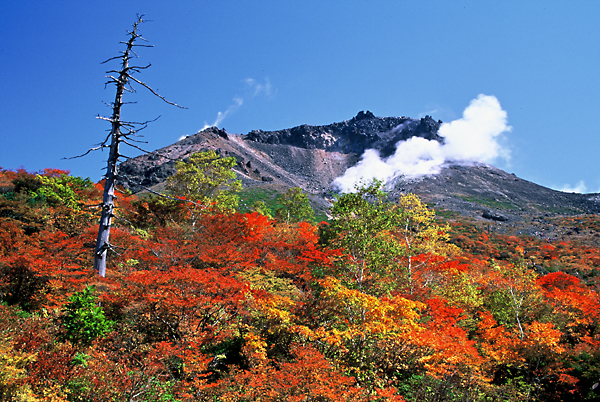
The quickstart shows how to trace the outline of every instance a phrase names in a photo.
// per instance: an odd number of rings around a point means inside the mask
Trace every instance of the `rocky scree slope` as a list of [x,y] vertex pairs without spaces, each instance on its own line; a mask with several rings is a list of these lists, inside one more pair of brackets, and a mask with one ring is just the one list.
[[[335,195],[331,187],[333,180],[343,174],[346,169],[356,164],[365,150],[371,148],[379,150],[382,157],[392,155],[397,142],[416,136],[439,141],[444,140],[437,134],[441,122],[428,117],[416,119],[405,117],[377,117],[368,111],[359,113],[352,119],[323,126],[302,125],[292,128],[274,131],[254,130],[245,135],[228,133],[223,129],[211,127],[151,153],[127,160],[120,165],[121,184],[135,193],[148,188],[160,189],[161,185],[175,170],[175,161],[184,160],[194,153],[212,149],[222,156],[234,156],[238,162],[235,169],[245,188],[257,187],[282,191],[290,187],[300,187],[308,194],[315,208],[324,212]],[[578,194],[555,191],[522,179],[489,165],[474,162],[473,164],[448,164],[438,174],[425,176],[415,179],[397,178],[388,184],[389,197],[396,198],[402,193],[413,192],[438,209],[450,210],[494,226],[501,232],[517,234],[536,234],[540,228],[528,224],[533,218],[566,215],[600,213],[600,196],[596,194]]]
[[120,184],[135,193],[160,185],[175,172],[175,161],[184,160],[194,153],[213,149],[222,156],[234,156],[237,161],[236,172],[245,187],[263,187],[281,190],[291,187],[300,187],[309,194],[311,200],[318,209],[325,209],[329,203],[324,199],[332,196],[330,186],[333,180],[343,174],[347,168],[356,164],[366,148],[380,149],[383,157],[394,152],[396,142],[415,136],[441,141],[437,133],[440,123],[428,116],[421,119],[413,119],[406,117],[376,117],[370,112],[360,112],[352,119],[324,126],[303,125],[289,129],[274,131],[255,130],[245,135],[234,134],[212,127],[185,138],[171,145],[141,156],[129,159],[119,166]]

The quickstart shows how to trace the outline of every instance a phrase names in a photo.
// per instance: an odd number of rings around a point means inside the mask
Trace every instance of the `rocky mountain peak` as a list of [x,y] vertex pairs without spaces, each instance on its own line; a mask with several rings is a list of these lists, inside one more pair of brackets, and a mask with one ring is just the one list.
[[359,120],[375,118],[374,114],[368,110],[366,112],[362,111],[361,111],[351,120]]
[[435,121],[429,116],[419,119],[414,119],[406,117],[377,117],[371,112],[360,111],[354,118],[342,122],[321,126],[303,125],[287,129],[273,131],[253,130],[245,136],[245,140],[261,143],[279,145],[288,145],[308,149],[320,149],[331,152],[336,152],[361,154],[368,148],[380,149],[384,157],[392,153],[397,142],[416,136],[422,137],[426,139],[443,141],[438,132],[441,121]]
[[[333,197],[332,182],[345,173],[347,169],[357,164],[366,149],[375,148],[383,158],[392,154],[398,142],[415,136],[443,142],[438,133],[441,123],[428,116],[416,119],[407,117],[378,117],[369,111],[362,111],[350,120],[319,126],[303,124],[292,128],[272,131],[254,130],[245,135],[229,133],[216,127],[208,128],[152,153],[127,160],[120,165],[121,185],[136,193],[150,187],[156,188],[175,172],[175,161],[188,159],[193,153],[212,150],[223,156],[234,157],[238,163],[234,169],[245,188],[258,187],[279,192],[291,187],[300,187],[307,193],[316,208],[325,211],[329,205],[328,199]],[[531,216],[592,213],[600,213],[600,197],[596,195],[571,194],[554,191],[527,181],[489,165],[472,163],[468,164],[446,164],[438,174],[412,178],[398,177],[387,183],[389,195],[393,198],[408,192],[414,192],[430,205],[497,224],[516,233],[529,232],[534,229],[521,227]]]

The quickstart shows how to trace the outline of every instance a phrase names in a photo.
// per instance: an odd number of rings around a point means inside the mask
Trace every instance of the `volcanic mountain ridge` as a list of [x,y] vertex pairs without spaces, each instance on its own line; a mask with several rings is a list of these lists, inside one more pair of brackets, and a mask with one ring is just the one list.
[[[163,182],[175,172],[175,161],[184,160],[194,153],[212,149],[222,156],[233,156],[237,161],[236,172],[245,188],[260,188],[281,191],[291,187],[301,187],[308,195],[316,210],[326,211],[335,193],[331,186],[332,182],[357,163],[365,150],[370,148],[377,149],[382,157],[391,156],[397,143],[415,136],[444,142],[438,134],[441,121],[436,121],[429,116],[419,119],[404,117],[377,117],[368,111],[359,113],[352,119],[323,126],[302,125],[293,128],[274,131],[254,130],[245,135],[229,133],[216,127],[206,129],[159,150],[127,160],[120,165],[121,184],[135,193],[147,188],[160,189]],[[565,215],[600,214],[600,195],[567,193],[553,190],[519,178],[490,165],[479,163],[446,164],[438,174],[428,175],[413,179],[399,177],[386,184],[391,198],[397,198],[401,194],[411,192],[420,196],[425,202],[439,210],[448,210],[479,221],[502,232],[514,234],[530,234],[549,238],[561,235],[553,232],[550,218]],[[543,223],[533,225],[534,220]]]

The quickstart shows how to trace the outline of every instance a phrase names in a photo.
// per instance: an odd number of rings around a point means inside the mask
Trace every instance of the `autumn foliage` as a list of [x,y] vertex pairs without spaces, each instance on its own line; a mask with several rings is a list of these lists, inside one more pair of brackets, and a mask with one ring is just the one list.
[[274,220],[257,212],[244,214],[212,208],[200,213],[185,204],[121,193],[106,278],[99,278],[92,268],[97,214],[101,186],[52,169],[35,174],[2,170],[0,180],[0,401],[530,401],[597,400],[600,377],[600,298],[598,294],[598,251],[590,245],[551,244],[524,237],[505,237],[486,233],[467,221],[442,222],[413,194],[391,203],[380,198],[379,187],[362,188],[365,199],[346,197],[337,206],[338,220],[319,224]]

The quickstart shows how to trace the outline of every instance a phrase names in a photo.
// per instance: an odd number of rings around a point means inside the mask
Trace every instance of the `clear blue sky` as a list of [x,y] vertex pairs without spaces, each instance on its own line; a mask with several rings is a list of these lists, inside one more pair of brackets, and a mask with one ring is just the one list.
[[510,161],[498,160],[497,166],[533,182],[557,189],[584,183],[586,192],[600,192],[600,1],[479,1],[350,1],[275,0],[247,1],[58,1],[3,0],[0,4],[0,167],[7,169],[25,168],[30,171],[51,167],[70,169],[72,174],[99,180],[108,153],[99,153],[76,160],[60,159],[82,153],[102,140],[109,126],[94,116],[111,114],[103,102],[110,102],[114,96],[114,87],[104,88],[106,67],[99,62],[116,55],[137,13],[144,13],[151,22],[141,25],[141,33],[155,48],[139,50],[139,64],[153,64],[139,76],[169,99],[189,108],[181,111],[154,98],[141,88],[125,100],[139,102],[123,108],[123,118],[130,120],[160,119],[145,130],[146,147],[151,150],[170,144],[214,122],[221,111],[219,126],[233,133],[244,134],[254,129],[273,130],[304,124],[319,125],[350,119],[360,110],[371,110],[375,115],[420,117],[427,114],[447,122],[459,118],[469,102],[481,93],[497,97],[513,130],[504,136],[504,145],[511,149]]

